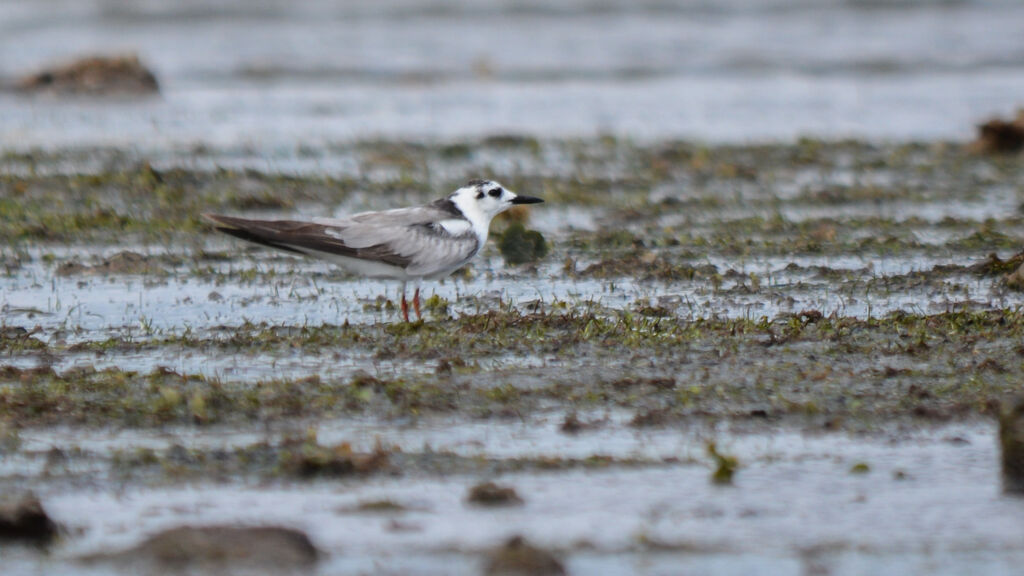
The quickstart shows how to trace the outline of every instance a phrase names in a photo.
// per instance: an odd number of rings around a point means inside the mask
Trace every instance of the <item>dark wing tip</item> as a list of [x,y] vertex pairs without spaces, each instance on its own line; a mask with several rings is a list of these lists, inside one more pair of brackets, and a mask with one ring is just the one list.
[[246,241],[294,253],[305,254],[301,249],[302,245],[294,245],[286,235],[272,226],[277,222],[268,222],[249,220],[228,216],[205,213],[201,215],[205,220],[213,223],[215,230]]
[[210,223],[222,225],[226,223],[225,221],[227,217],[215,214],[209,213],[202,213],[200,217]]
[[208,222],[213,224],[217,229],[223,231],[241,229],[245,229],[248,222],[252,222],[245,219],[229,216],[208,213],[204,213],[200,216]]

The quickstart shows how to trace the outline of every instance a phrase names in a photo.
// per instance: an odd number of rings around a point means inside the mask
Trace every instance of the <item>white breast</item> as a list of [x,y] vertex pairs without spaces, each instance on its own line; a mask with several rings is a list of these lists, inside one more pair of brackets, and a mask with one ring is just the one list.
[[462,219],[446,219],[438,222],[437,224],[447,232],[452,235],[455,236],[464,234],[472,230],[472,225],[468,220]]

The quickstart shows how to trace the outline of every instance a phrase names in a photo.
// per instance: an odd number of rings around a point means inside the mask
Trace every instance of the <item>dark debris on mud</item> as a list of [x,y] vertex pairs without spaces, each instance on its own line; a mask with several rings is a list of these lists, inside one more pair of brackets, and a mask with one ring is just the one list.
[[58,529],[57,525],[46,512],[37,496],[30,492],[12,491],[4,492],[0,499],[0,545],[4,542],[21,542],[40,545],[48,544],[57,537]]
[[[497,475],[515,473],[548,473],[571,470],[602,470],[610,467],[629,468],[664,467],[669,461],[655,458],[619,458],[599,455],[580,458],[555,456],[507,457],[466,456],[443,450],[413,451],[378,445],[369,450],[357,450],[345,441],[329,446],[286,434],[282,437],[236,447],[214,448],[188,448],[177,443],[164,450],[144,447],[118,449],[109,454],[97,453],[75,447],[54,448],[45,454],[26,454],[25,457],[41,460],[43,474],[49,483],[62,486],[115,479],[119,482],[153,486],[174,485],[188,481],[222,481],[226,478],[249,478],[257,480],[283,482],[359,482],[376,478],[463,475]],[[483,506],[521,505],[522,501],[514,489],[487,482],[472,487],[466,497],[467,503]],[[397,512],[406,507],[389,501],[368,502],[344,512]]]
[[85,56],[64,64],[59,64],[25,76],[18,81],[17,89],[26,93],[44,93],[54,95],[114,96],[155,94],[160,90],[155,74],[141,62],[136,54],[111,56],[105,55]]
[[493,482],[485,482],[471,487],[466,499],[471,504],[490,507],[497,506],[504,506],[519,505],[523,504],[523,500],[513,487],[499,485]]
[[993,118],[978,126],[978,136],[971,146],[976,152],[993,154],[1004,153],[1015,153],[1024,150],[1024,108],[1017,112],[1016,117],[1010,120],[1004,120],[1000,118]]

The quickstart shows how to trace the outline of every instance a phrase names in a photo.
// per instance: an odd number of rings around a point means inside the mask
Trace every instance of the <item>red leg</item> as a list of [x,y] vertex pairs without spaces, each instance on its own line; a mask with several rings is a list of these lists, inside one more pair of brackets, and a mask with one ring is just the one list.
[[413,302],[416,315],[418,320],[422,320],[420,301],[420,290],[418,285],[415,290]]
[[409,315],[408,304],[404,290],[403,290],[401,298],[401,309],[405,322],[409,322]]

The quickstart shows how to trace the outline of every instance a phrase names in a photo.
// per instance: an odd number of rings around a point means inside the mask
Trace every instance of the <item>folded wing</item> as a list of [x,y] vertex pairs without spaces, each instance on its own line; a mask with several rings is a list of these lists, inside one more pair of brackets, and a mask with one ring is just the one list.
[[464,264],[475,255],[479,248],[479,242],[474,233],[452,235],[438,223],[451,215],[432,206],[360,214],[343,220],[320,220],[309,222],[286,220],[255,220],[211,214],[204,215],[218,230],[241,239],[282,250],[309,255],[334,255],[385,263],[405,269],[408,274],[416,276],[428,276],[452,271]]

